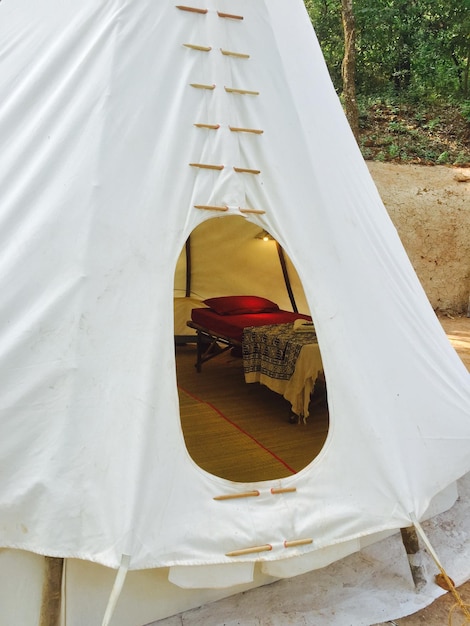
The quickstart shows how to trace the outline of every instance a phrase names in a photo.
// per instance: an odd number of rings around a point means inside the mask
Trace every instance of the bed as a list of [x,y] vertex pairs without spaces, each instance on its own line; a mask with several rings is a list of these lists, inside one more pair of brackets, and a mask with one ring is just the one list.
[[199,373],[205,362],[229,350],[243,357],[245,379],[247,383],[257,382],[263,384],[283,397],[290,402],[293,414],[298,418],[307,419],[310,396],[318,376],[322,374],[321,356],[314,328],[310,316],[283,310],[272,301],[256,296],[232,296],[207,299],[203,301],[207,308],[196,308],[191,310],[191,319],[186,324],[197,332],[197,353],[196,368]]

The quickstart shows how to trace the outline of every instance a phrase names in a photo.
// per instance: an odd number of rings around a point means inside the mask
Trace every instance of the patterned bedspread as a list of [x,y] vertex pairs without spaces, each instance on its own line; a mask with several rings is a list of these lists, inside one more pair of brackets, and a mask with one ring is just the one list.
[[281,380],[290,380],[294,372],[299,353],[305,344],[317,343],[316,331],[294,331],[292,322],[287,324],[271,325],[245,328],[243,332],[243,361],[245,374],[258,372],[271,378]]

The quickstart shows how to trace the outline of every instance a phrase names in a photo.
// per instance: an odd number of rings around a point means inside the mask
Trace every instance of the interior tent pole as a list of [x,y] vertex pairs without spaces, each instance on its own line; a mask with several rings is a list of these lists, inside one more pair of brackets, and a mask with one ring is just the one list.
[[185,297],[190,297],[191,293],[191,247],[190,236],[188,236],[185,246],[186,260],[186,280]]
[[287,267],[283,250],[280,244],[276,240],[276,245],[284,278],[286,286],[292,307],[294,312],[297,313],[298,311],[291,285]]
[[44,559],[44,579],[42,591],[42,598],[39,623],[39,626],[59,626],[61,609],[61,594],[64,559],[46,556]]

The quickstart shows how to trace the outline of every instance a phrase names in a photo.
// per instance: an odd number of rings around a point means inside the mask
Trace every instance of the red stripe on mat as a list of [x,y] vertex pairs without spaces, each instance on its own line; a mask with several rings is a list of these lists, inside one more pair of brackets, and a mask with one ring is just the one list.
[[255,438],[247,432],[225,415],[215,406],[211,403],[201,399],[190,392],[184,388],[178,385],[178,388],[192,398],[197,401],[208,406],[217,413],[227,422],[253,441],[257,445],[272,456],[294,475],[298,472],[292,468],[282,459],[272,451],[261,443]]

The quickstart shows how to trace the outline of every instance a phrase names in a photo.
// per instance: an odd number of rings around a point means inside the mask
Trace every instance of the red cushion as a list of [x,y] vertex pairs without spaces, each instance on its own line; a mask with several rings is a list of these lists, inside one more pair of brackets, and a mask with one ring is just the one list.
[[217,297],[204,300],[204,304],[220,315],[237,315],[253,313],[261,313],[277,311],[279,308],[277,304],[265,298],[254,296],[227,296],[225,297]]

